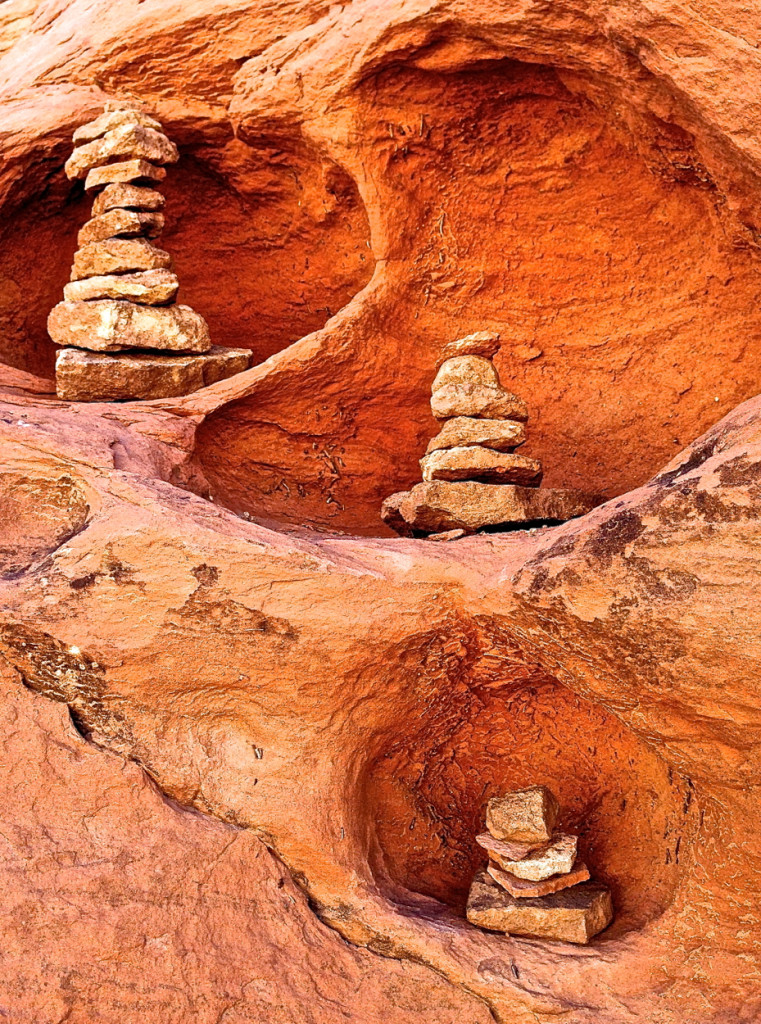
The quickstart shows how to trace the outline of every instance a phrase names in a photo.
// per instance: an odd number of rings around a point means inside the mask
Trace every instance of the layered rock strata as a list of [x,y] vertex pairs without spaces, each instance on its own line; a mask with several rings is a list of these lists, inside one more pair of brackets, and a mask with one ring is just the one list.
[[420,464],[423,481],[409,491],[393,494],[382,504],[381,517],[392,529],[404,536],[438,535],[459,530],[469,534],[483,528],[540,521],[563,521],[582,515],[602,502],[602,497],[574,490],[540,489],[543,471],[540,461],[514,451],[526,441],[527,403],[503,388],[491,359],[498,347],[498,336],[490,332],[477,332],[448,345],[432,386],[431,411],[443,423],[439,434],[430,441]]
[[613,909],[609,890],[603,885],[590,881],[590,871],[577,853],[577,836],[553,831],[559,808],[555,796],[545,786],[535,786],[489,800],[486,817],[487,832],[476,837],[476,842],[490,855],[487,868],[477,873],[471,887],[467,907],[467,920],[480,927],[509,934],[585,944],[613,920]]
[[54,307],[48,318],[48,333],[61,348],[56,361],[56,390],[59,398],[77,401],[148,399],[183,396],[247,368],[250,362],[250,350],[213,348],[205,319],[192,308],[176,303],[179,282],[171,267],[171,256],[151,243],[164,229],[164,198],[152,185],[166,176],[164,165],[175,163],[179,156],[176,146],[166,137],[159,122],[136,109],[111,109],[73,134],[75,148],[65,167],[68,178],[84,180],[85,189],[95,193],[91,219],[80,229],[70,282],[64,289],[64,300]]

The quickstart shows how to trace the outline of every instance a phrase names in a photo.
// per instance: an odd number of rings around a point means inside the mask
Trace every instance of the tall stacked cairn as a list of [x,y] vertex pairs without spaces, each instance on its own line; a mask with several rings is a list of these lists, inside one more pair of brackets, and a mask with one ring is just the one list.
[[577,854],[577,836],[554,830],[559,804],[551,791],[542,785],[533,787],[490,799],[486,814],[486,832],[477,836],[475,841],[489,854],[488,866],[476,873],[468,898],[466,916],[471,923],[482,928],[507,934],[584,944],[609,925],[614,917],[611,896],[607,886],[590,880],[589,870]]
[[472,533],[487,527],[515,526],[545,521],[561,522],[586,513],[604,500],[601,496],[570,489],[540,488],[543,469],[540,461],[514,451],[526,442],[527,403],[502,387],[492,359],[499,346],[499,336],[490,332],[480,332],[455,341],[445,352],[432,386],[431,409],[435,418],[443,422],[439,433],[430,442],[420,463],[423,480],[409,491],[393,494],[382,504],[381,517],[392,529],[404,536],[444,535]]
[[56,389],[59,399],[86,401],[174,397],[187,394],[248,368],[251,358],[250,350],[212,346],[206,321],[191,307],[175,303],[179,284],[169,254],[154,244],[164,225],[164,197],[154,186],[166,177],[165,165],[178,161],[178,148],[164,134],[160,123],[136,108],[106,109],[105,113],[73,134],[74,151],[64,167],[68,178],[84,180],[84,188],[95,196],[90,220],[80,229],[70,282],[64,287],[64,300],[54,307],[48,318],[48,332],[59,347],[56,363]]

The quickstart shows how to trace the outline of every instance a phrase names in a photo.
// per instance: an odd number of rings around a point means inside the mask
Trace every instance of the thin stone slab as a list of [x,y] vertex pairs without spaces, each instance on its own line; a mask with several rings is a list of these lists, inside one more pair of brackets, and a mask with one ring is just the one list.
[[495,864],[490,862],[487,869],[489,874],[499,885],[516,898],[529,898],[546,896],[552,893],[558,892],[575,885],[589,880],[590,874],[585,864],[577,859],[567,873],[560,875],[556,875],[541,881],[533,881],[521,878],[512,873],[505,871]]
[[107,111],[92,121],[77,128],[73,135],[73,141],[76,147],[92,141],[105,135],[106,133],[125,126],[140,126],[158,131],[163,131],[161,123],[139,110],[130,108]]
[[488,802],[486,812],[486,826],[491,835],[498,839],[514,842],[534,843],[549,842],[552,838],[553,829],[559,808],[557,800],[554,795],[547,787],[538,785],[491,798]]
[[477,446],[461,446],[431,453],[420,460],[423,481],[439,480],[451,481],[474,480],[489,483],[513,484],[538,487],[542,478],[542,463],[527,456],[496,452]]
[[520,857],[511,857],[507,852],[512,844],[491,838],[493,844],[491,848],[487,847],[490,858],[499,868],[517,878],[533,882],[541,882],[555,875],[565,875],[572,870],[577,858],[577,836],[556,833],[549,844]]
[[133,349],[145,349],[189,353],[207,352],[211,348],[208,327],[204,319],[190,307],[179,305],[162,307],[146,306],[123,300],[106,299],[92,301],[62,302],[53,308],[48,318],[48,331],[54,343],[67,347],[72,346],[100,352],[115,352]]
[[113,209],[103,214],[95,217],[83,225],[78,234],[78,245],[82,246],[114,237],[132,237],[141,236],[150,238],[158,236],[164,228],[164,215],[156,212],[146,212],[123,209]]
[[131,159],[93,168],[88,172],[84,186],[87,191],[113,183],[134,183],[146,181],[150,182],[161,181],[166,177],[166,170],[162,167],[143,159]]
[[428,444],[426,454],[436,451],[471,445],[478,445],[495,451],[510,452],[526,442],[526,431],[523,422],[497,419],[476,419],[465,416],[458,416],[444,422],[440,431]]
[[443,385],[431,394],[431,410],[434,417],[440,420],[463,416],[492,419],[507,419],[525,422],[528,418],[528,407],[522,399],[499,386],[491,386],[470,381]]
[[153,212],[163,210],[165,203],[165,197],[159,192],[151,188],[118,182],[109,185],[96,197],[93,203],[92,212],[93,217],[97,217],[113,209],[130,209]]
[[565,521],[584,514],[604,502],[604,497],[575,490],[536,488],[478,483],[473,481],[455,482],[434,481],[419,484],[406,492],[398,492],[384,501],[380,516],[394,530],[404,536],[420,535],[458,529],[474,532],[485,527],[498,527],[546,521]]
[[495,355],[499,348],[499,334],[491,331],[481,331],[470,334],[446,345],[442,353],[442,361],[461,355],[477,355],[489,359]]
[[142,238],[124,239],[112,238],[84,246],[75,253],[71,274],[71,281],[97,276],[135,272],[157,269],[170,269],[172,264],[171,255]]
[[496,370],[490,360],[477,355],[461,355],[447,359],[440,367],[434,379],[431,389],[432,394],[446,386],[466,384],[477,384],[492,387],[500,387],[499,377]]
[[64,300],[69,301],[87,301],[101,299],[123,299],[147,305],[159,306],[175,301],[179,285],[178,277],[167,269],[158,269],[134,273],[96,276],[69,283],[64,288]]
[[543,897],[513,897],[493,880],[487,870],[476,873],[468,898],[466,913],[468,921],[475,926],[512,935],[585,944],[610,924],[613,918],[613,907],[609,889],[600,883],[586,882]]
[[476,836],[476,843],[490,854],[490,858],[502,866],[502,861],[514,863],[523,859],[533,852],[541,851],[547,848],[548,843],[525,843],[511,842],[496,839],[487,831]]
[[69,179],[85,179],[91,170],[124,158],[144,160],[156,165],[176,163],[179,158],[177,147],[160,131],[137,124],[123,124],[90,142],[82,144],[75,149],[65,164],[65,173]]
[[61,400],[80,401],[141,400],[174,397],[189,394],[247,369],[251,361],[251,352],[247,349],[233,349],[215,346],[207,353],[199,355],[160,355],[152,353],[133,353],[117,355],[108,355],[72,348],[60,349],[56,363],[56,393]]

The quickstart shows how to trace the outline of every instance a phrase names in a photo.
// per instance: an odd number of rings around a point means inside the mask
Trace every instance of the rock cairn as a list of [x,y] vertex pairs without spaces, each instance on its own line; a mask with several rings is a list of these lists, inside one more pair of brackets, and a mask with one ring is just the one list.
[[80,229],[70,282],[64,287],[64,300],[54,307],[48,318],[48,331],[53,341],[61,347],[56,359],[56,390],[59,398],[78,401],[161,398],[185,395],[249,367],[250,350],[212,346],[206,321],[193,309],[175,302],[179,285],[168,254],[154,244],[164,225],[164,197],[154,186],[166,177],[165,165],[178,161],[178,148],[166,137],[159,122],[137,109],[118,108],[105,113],[73,134],[74,151],[64,167],[68,178],[84,180],[84,188],[95,195],[91,219]]
[[440,432],[430,442],[420,463],[423,480],[409,491],[393,494],[382,504],[382,520],[403,536],[432,535],[448,539],[489,527],[545,521],[563,521],[584,514],[604,500],[600,497],[575,490],[540,488],[543,470],[540,461],[514,451],[526,441],[527,403],[502,387],[492,359],[499,345],[498,334],[480,332],[456,341],[446,349],[432,386],[431,408],[435,418],[443,422]]
[[535,786],[490,799],[486,815],[487,832],[477,836],[475,841],[489,854],[488,866],[477,873],[471,887],[466,910],[468,920],[479,927],[508,934],[585,944],[613,920],[611,894],[606,886],[590,881],[590,873],[577,853],[577,836],[554,831],[559,802],[545,786]]

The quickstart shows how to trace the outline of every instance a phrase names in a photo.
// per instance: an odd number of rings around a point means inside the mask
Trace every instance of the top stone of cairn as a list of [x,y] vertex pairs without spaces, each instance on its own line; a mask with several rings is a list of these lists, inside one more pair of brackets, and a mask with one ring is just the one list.
[[490,799],[487,807],[486,822],[489,831],[496,839],[520,843],[545,843],[550,841],[558,812],[558,802],[550,790],[543,786],[535,786],[530,788],[513,792],[504,796]]

